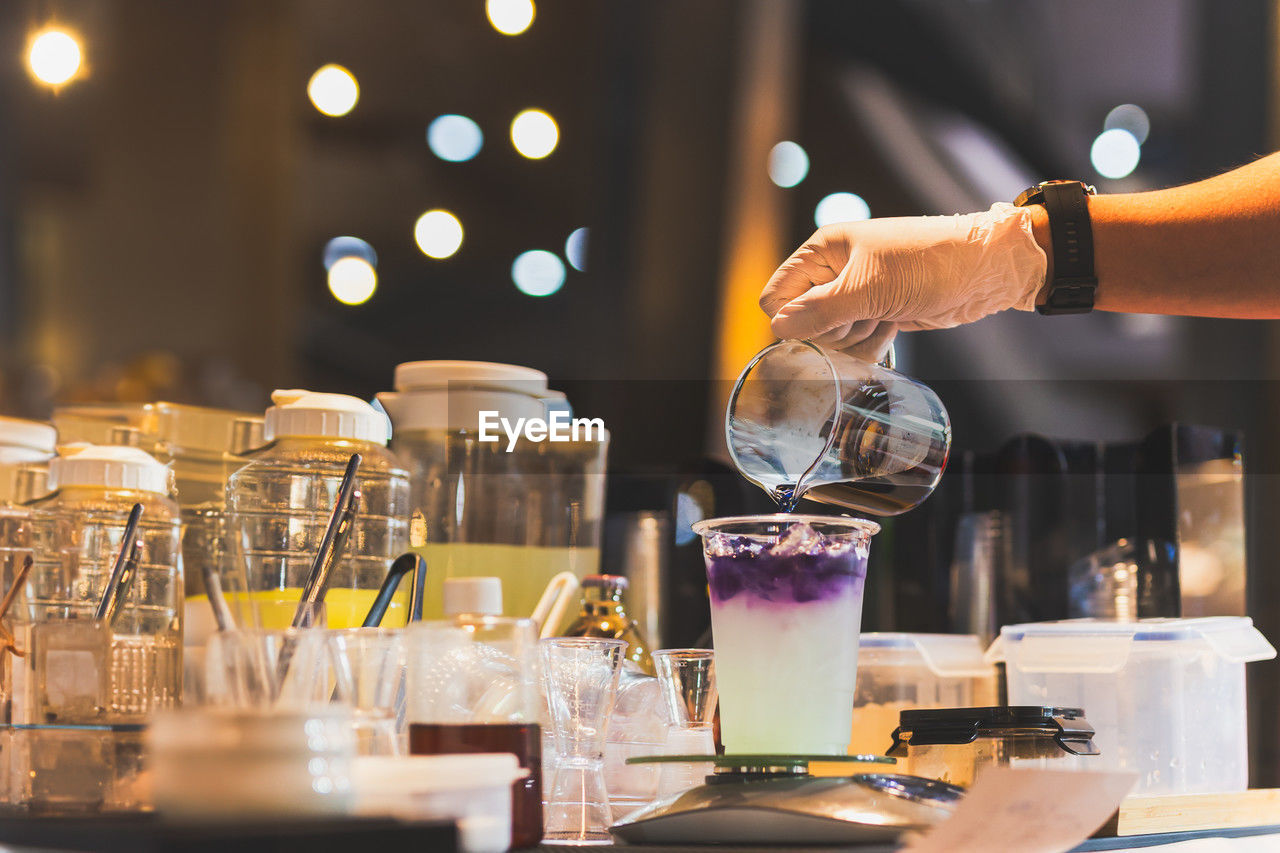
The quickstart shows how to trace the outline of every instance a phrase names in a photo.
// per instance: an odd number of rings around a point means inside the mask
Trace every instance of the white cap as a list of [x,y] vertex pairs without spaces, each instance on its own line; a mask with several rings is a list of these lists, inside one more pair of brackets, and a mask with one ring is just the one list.
[[469,577],[447,578],[443,581],[443,610],[446,615],[470,614],[489,615],[501,615],[503,611],[503,600],[501,579],[497,577]]
[[52,425],[40,422],[0,416],[0,447],[18,449],[31,452],[27,459],[34,461],[52,456],[55,451],[57,433]]
[[171,470],[145,451],[133,447],[74,444],[60,448],[60,454],[50,462],[49,485],[55,489],[74,486],[84,486],[145,491],[166,495],[170,492]]
[[548,391],[546,374],[533,368],[499,363],[441,360],[402,363],[396,367],[394,381],[396,391],[380,393],[378,399],[390,415],[397,429],[473,429],[477,427],[480,411],[495,411],[505,418],[545,418],[549,414],[545,399],[551,395],[563,402],[563,394]]
[[362,400],[351,396],[291,389],[274,391],[272,395],[273,406],[265,412],[264,437],[268,442],[284,436],[354,439],[386,445],[389,437],[387,417]]

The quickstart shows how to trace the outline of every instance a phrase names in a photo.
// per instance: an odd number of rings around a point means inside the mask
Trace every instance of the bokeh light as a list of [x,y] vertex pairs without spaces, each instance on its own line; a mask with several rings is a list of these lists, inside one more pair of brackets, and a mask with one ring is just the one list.
[[840,222],[864,220],[870,218],[871,214],[869,206],[863,198],[856,194],[845,192],[836,192],[828,195],[819,201],[815,208],[814,220],[818,227]]
[[768,171],[770,179],[779,187],[788,188],[796,186],[807,176],[810,164],[808,156],[803,147],[793,141],[785,140],[776,144],[770,151],[768,162]]
[[1096,138],[1091,148],[1090,156],[1094,169],[1104,177],[1112,179],[1122,178],[1132,173],[1139,163],[1141,152],[1138,140],[1128,130],[1113,128],[1104,131]]
[[31,39],[28,55],[28,64],[32,75],[42,82],[51,86],[59,86],[71,80],[80,70],[82,63],[82,51],[78,39],[67,31],[62,29],[50,27],[42,30]]
[[558,143],[558,128],[554,118],[544,111],[537,109],[527,109],[516,115],[511,124],[510,131],[512,144],[521,155],[531,159],[541,159],[553,152]]
[[575,270],[582,272],[586,270],[587,252],[589,231],[588,227],[581,227],[571,232],[565,243],[565,256],[569,263]]
[[1121,104],[1110,111],[1104,121],[1104,130],[1117,129],[1125,130],[1132,134],[1140,145],[1145,143],[1150,131],[1150,121],[1148,115],[1140,106],[1133,104]]
[[448,211],[440,209],[435,209],[422,214],[415,223],[414,233],[415,241],[422,252],[428,256],[437,259],[448,258],[458,251],[462,243],[464,234],[461,222],[455,215]]
[[334,64],[327,64],[318,69],[311,77],[307,88],[308,96],[317,110],[326,115],[336,117],[347,115],[355,106],[359,97],[359,88],[355,76],[344,67]]
[[511,36],[518,35],[527,30],[534,20],[536,12],[533,0],[486,0],[486,14],[491,25],[500,33]]
[[334,297],[340,302],[347,305],[358,305],[368,301],[376,290],[377,276],[373,267],[363,258],[351,256],[338,259],[328,270],[328,287]]
[[517,257],[512,266],[512,278],[517,288],[524,294],[535,297],[549,296],[560,290],[565,280],[566,272],[564,265],[558,256],[551,252],[543,250],[531,250],[523,253]]
[[466,116],[454,114],[445,114],[434,119],[427,128],[427,143],[432,152],[440,159],[451,162],[463,162],[474,158],[483,146],[483,134],[478,124]]
[[323,262],[326,270],[330,270],[337,261],[347,257],[357,257],[365,260],[368,264],[376,269],[377,265],[377,255],[373,248],[368,242],[353,236],[339,236],[331,239],[326,243],[323,253]]

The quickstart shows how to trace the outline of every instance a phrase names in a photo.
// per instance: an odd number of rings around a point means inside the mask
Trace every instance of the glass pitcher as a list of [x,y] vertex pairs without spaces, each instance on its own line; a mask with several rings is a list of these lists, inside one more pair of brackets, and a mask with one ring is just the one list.
[[897,515],[920,504],[937,484],[946,465],[951,439],[949,417],[934,391],[880,363],[875,365],[803,340],[784,340],[766,347],[749,362],[734,386],[726,412],[726,436],[729,452],[740,473],[764,489],[788,512],[803,498],[878,516]]

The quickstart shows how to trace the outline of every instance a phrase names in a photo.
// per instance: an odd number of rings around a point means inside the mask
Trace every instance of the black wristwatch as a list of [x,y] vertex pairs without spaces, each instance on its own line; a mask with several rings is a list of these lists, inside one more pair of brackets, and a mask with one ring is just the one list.
[[1053,254],[1053,273],[1045,303],[1037,306],[1037,312],[1046,315],[1088,313],[1093,308],[1097,284],[1094,268],[1093,240],[1087,198],[1097,193],[1094,187],[1077,180],[1056,180],[1043,182],[1022,192],[1014,202],[1015,206],[1042,204],[1047,211]]

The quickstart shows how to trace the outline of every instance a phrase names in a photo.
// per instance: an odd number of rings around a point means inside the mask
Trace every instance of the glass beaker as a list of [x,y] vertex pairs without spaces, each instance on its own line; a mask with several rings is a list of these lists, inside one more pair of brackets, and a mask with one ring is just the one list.
[[371,627],[329,631],[328,638],[339,675],[338,684],[349,684],[354,715],[353,722],[358,755],[401,755],[405,753],[397,723],[396,703],[404,688],[405,660],[402,631]]
[[863,589],[871,536],[881,529],[876,523],[860,519],[782,514],[706,520],[692,526],[702,538],[710,588],[711,612],[723,742],[728,754],[845,755],[850,737]]
[[512,783],[512,848],[535,847],[543,838],[542,783],[542,745],[539,712],[537,627],[531,620],[488,616],[460,616],[452,620],[410,623],[404,633],[407,656],[407,718],[409,725],[409,752],[414,755],[477,753],[513,753],[529,775]]
[[542,641],[543,666],[546,692],[551,714],[557,756],[555,772],[548,796],[545,839],[550,843],[579,845],[611,843],[609,828],[612,818],[604,776],[604,751],[609,720],[616,698],[627,642],[619,639],[595,638],[550,638]]
[[736,381],[726,412],[726,439],[733,462],[743,476],[765,489],[788,512],[802,498],[881,516],[896,515],[916,506],[932,492],[945,468],[952,435],[946,410],[933,390],[892,370],[803,340],[785,340],[768,346],[751,360]]

